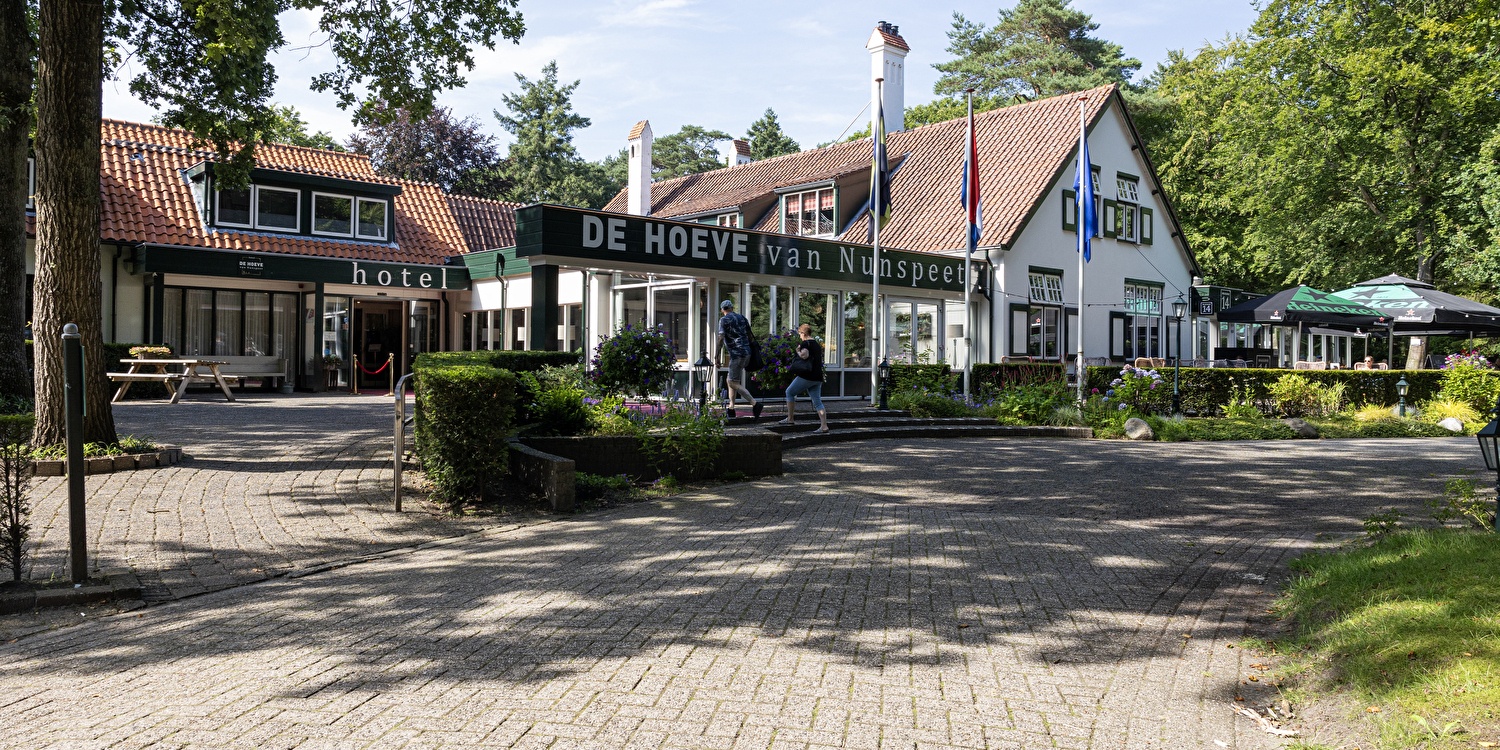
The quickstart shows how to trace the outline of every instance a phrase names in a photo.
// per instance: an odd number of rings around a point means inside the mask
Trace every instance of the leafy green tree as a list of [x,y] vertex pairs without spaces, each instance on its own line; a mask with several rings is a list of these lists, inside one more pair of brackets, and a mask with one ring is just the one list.
[[679,132],[656,138],[652,148],[653,175],[656,180],[715,170],[725,166],[717,149],[717,143],[731,139],[730,134],[716,130],[710,130],[694,125],[684,125]]
[[1000,8],[994,27],[969,21],[961,13],[955,13],[947,51],[957,59],[934,66],[943,74],[935,85],[935,93],[957,95],[972,87],[980,99],[1006,101],[1018,94],[1033,98],[1048,97],[1114,83],[1125,83],[1141,66],[1140,60],[1125,57],[1121,46],[1090,35],[1100,27],[1089,15],[1071,7],[1071,0],[1020,0],[1013,9]]
[[394,108],[388,112],[380,106],[378,114],[361,125],[359,132],[349,138],[348,147],[354,152],[370,156],[376,172],[403,179],[436,183],[449,192],[491,198],[501,197],[509,185],[502,175],[502,160],[494,137],[482,131],[477,117],[455,118],[447,107],[434,107],[422,117],[405,108]]
[[752,160],[760,160],[786,154],[796,153],[801,150],[799,144],[784,133],[772,108],[767,108],[762,117],[749,126],[745,139],[749,143]]
[[524,203],[545,202],[569,205],[594,205],[606,188],[603,166],[588,163],[579,156],[573,143],[573,132],[590,126],[591,120],[573,111],[571,98],[581,81],[564,84],[559,82],[556,60],[543,67],[541,78],[531,80],[520,74],[515,74],[521,91],[501,97],[509,113],[494,112],[501,126],[517,137],[508,154],[505,174],[511,184],[507,194],[508,199]]
[[[256,144],[264,141],[276,121],[269,100],[276,77],[268,55],[284,45],[279,16],[290,9],[315,11],[319,30],[335,61],[334,69],[314,78],[313,89],[334,95],[342,107],[356,109],[359,120],[376,117],[375,104],[385,102],[426,112],[439,91],[463,84],[463,72],[474,67],[473,47],[521,37],[525,26],[510,0],[111,0],[38,0],[38,60],[36,86],[37,240],[35,385],[37,413],[34,441],[41,446],[62,442],[64,431],[60,336],[64,322],[77,322],[86,348],[102,350],[99,257],[99,132],[105,48],[129,50],[141,64],[129,87],[136,96],[162,110],[165,123],[189,129],[219,152],[221,176],[229,183],[247,180]],[[116,439],[102,359],[89,359],[85,441],[111,443]],[[14,164],[0,164],[5,181],[14,181]]]
[[271,117],[264,138],[266,142],[339,151],[346,150],[326,131],[310,133],[306,122],[299,111],[291,105],[271,105]]
[[[1495,0],[1395,0],[1374,4],[1344,0],[1272,0],[1247,35],[1201,53],[1197,59],[1163,78],[1162,85],[1194,127],[1172,139],[1203,162],[1191,183],[1213,174],[1230,212],[1243,216],[1243,234],[1236,238],[1209,224],[1200,224],[1197,231],[1216,236],[1228,251],[1224,262],[1250,268],[1264,281],[1337,288],[1370,276],[1400,271],[1430,282],[1446,263],[1467,264],[1475,243],[1468,229],[1479,197],[1461,187],[1466,174],[1482,181],[1482,170],[1470,168],[1500,121],[1500,9]],[[1408,364],[1422,361],[1426,346],[1419,339],[1411,348]]]

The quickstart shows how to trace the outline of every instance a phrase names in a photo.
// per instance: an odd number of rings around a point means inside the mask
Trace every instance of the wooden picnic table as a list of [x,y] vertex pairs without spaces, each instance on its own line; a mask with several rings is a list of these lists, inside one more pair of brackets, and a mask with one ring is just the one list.
[[[218,360],[191,358],[169,359],[144,358],[140,359],[121,359],[120,363],[129,365],[128,371],[107,373],[111,380],[122,383],[111,403],[121,401],[134,382],[159,382],[176,385],[169,403],[177,404],[192,381],[216,383],[228,401],[233,402],[234,398],[219,368],[226,363]],[[168,372],[168,366],[181,366],[181,372]],[[198,368],[207,368],[207,374]]]

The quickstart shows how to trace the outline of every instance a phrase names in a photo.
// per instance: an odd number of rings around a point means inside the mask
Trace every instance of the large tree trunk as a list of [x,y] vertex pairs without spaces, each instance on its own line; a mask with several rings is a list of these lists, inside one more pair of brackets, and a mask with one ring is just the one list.
[[[1409,339],[1410,343],[1405,369],[1421,369],[1424,365],[1428,350],[1428,339],[1424,336],[1414,336]],[[1423,253],[1418,257],[1417,280],[1431,284],[1434,280],[1434,273],[1435,259],[1433,253]],[[1425,234],[1420,226],[1417,231],[1417,240],[1419,252],[1424,249],[1425,241]]]
[[0,62],[0,396],[29,396],[33,388],[27,367],[24,341],[26,288],[25,279],[26,217],[25,208],[28,192],[27,164],[33,80],[33,47],[26,3],[15,1],[0,4],[0,49],[10,50]]
[[39,446],[61,443],[65,438],[62,332],[65,323],[78,324],[87,362],[85,441],[113,443],[117,440],[109,400],[109,388],[103,356],[100,261],[100,129],[102,86],[103,7],[101,0],[40,0],[36,156],[38,173],[34,343],[37,410],[35,441]]

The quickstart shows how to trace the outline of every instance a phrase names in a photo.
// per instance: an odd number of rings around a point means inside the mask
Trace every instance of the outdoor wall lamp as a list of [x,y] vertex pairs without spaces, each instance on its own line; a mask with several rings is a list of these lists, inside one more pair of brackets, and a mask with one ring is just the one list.
[[1500,398],[1497,398],[1496,408],[1490,411],[1496,416],[1476,434],[1487,471],[1496,471],[1497,511],[1494,522],[1496,528],[1500,530]]
[[1397,382],[1396,387],[1399,400],[1399,417],[1406,418],[1406,399],[1409,389],[1409,384],[1404,376]]

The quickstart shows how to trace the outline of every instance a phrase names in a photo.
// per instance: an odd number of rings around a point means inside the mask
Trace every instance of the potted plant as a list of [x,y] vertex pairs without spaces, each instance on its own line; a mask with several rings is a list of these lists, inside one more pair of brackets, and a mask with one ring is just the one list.
[[343,367],[343,363],[342,358],[336,355],[324,355],[321,359],[322,368],[328,371],[335,371]]

